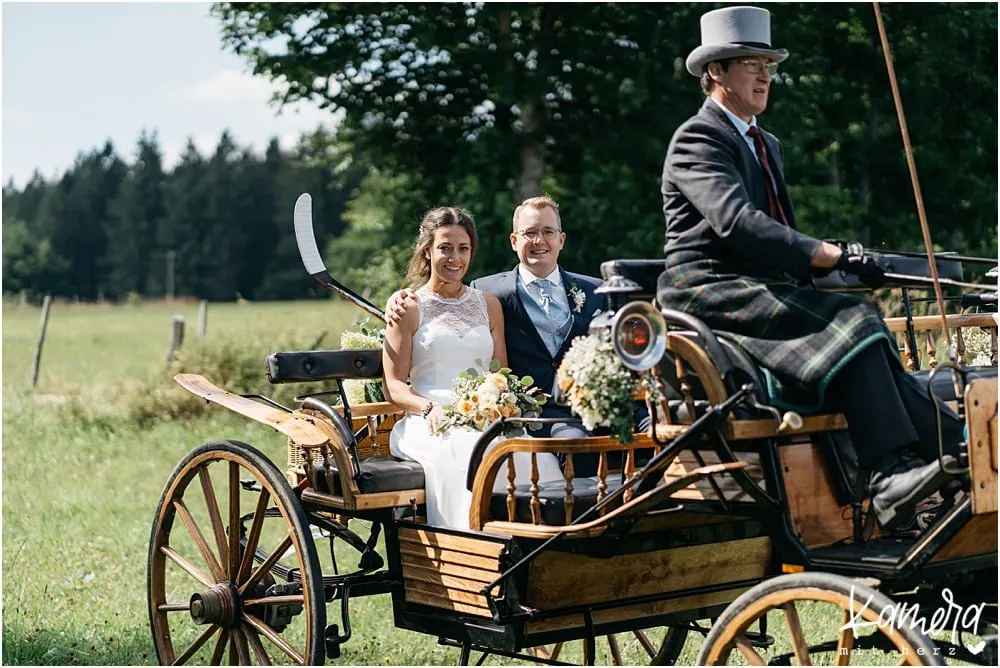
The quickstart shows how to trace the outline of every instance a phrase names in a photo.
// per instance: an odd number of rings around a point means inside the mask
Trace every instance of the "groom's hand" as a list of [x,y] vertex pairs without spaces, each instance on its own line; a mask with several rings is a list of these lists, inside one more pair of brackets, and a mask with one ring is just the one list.
[[386,320],[389,325],[397,325],[400,321],[404,314],[409,300],[416,300],[415,291],[409,288],[405,288],[392,294],[387,302],[386,313]]

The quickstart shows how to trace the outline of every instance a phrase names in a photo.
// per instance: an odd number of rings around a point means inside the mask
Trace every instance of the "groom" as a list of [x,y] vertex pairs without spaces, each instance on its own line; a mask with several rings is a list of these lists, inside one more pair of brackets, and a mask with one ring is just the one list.
[[[555,395],[556,371],[574,338],[586,334],[593,314],[602,306],[603,299],[593,291],[603,283],[599,278],[568,272],[558,266],[558,258],[566,239],[556,201],[547,196],[526,199],[515,209],[510,243],[520,262],[512,270],[473,280],[471,286],[495,295],[501,301],[504,317],[508,364],[515,374],[533,376],[536,386]],[[591,435],[578,423],[546,425],[533,435],[572,438],[585,437]],[[570,408],[550,403],[544,407],[542,416],[549,418],[570,418]]]
[[[547,196],[528,198],[515,209],[510,243],[520,262],[512,270],[476,279],[471,286],[495,295],[501,303],[504,316],[508,364],[517,376],[532,376],[536,386],[554,395],[556,387],[556,371],[574,338],[587,333],[591,318],[604,302],[594,291],[603,283],[599,278],[568,272],[558,266],[558,258],[566,239],[556,201]],[[542,437],[580,438],[592,435],[578,423],[545,424],[531,435]],[[597,468],[597,455],[589,454],[574,455],[574,467],[577,476],[593,475]],[[389,320],[398,319],[403,301],[414,298],[412,291],[404,290],[394,294],[389,301],[386,315]],[[570,408],[549,402],[543,407],[542,418],[571,418]]]

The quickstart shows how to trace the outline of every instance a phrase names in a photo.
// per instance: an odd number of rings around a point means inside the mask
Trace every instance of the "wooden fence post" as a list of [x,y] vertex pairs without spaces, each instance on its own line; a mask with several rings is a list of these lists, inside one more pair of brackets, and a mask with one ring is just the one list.
[[40,367],[40,359],[48,322],[51,307],[52,299],[50,295],[46,295],[43,301],[39,332],[33,364],[31,382],[32,388],[36,388]]
[[207,333],[207,326],[208,304],[208,300],[202,300],[199,302],[198,325],[198,334],[199,338],[204,338]]
[[166,361],[167,365],[171,364],[175,358],[176,352],[182,347],[184,336],[185,320],[184,316],[178,315],[174,315],[172,321],[170,345],[166,357]]

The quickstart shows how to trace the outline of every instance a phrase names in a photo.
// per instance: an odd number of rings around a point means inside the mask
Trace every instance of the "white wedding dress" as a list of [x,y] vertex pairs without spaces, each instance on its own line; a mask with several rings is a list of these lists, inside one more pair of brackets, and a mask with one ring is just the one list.
[[[480,363],[488,364],[494,353],[485,298],[481,290],[469,288],[458,298],[445,298],[423,286],[416,291],[420,323],[413,337],[410,376],[413,392],[443,405],[452,402],[454,383],[459,373]],[[394,456],[421,463],[425,477],[427,520],[429,524],[468,529],[471,494],[465,487],[470,456],[481,433],[464,427],[450,429],[442,434],[431,434],[422,415],[408,415],[394,426],[390,436],[390,451]],[[539,483],[564,479],[557,460],[552,453],[537,454]],[[530,483],[530,453],[517,453],[514,460],[515,484]],[[494,489],[500,492],[507,487],[506,468],[504,463],[497,477]]]

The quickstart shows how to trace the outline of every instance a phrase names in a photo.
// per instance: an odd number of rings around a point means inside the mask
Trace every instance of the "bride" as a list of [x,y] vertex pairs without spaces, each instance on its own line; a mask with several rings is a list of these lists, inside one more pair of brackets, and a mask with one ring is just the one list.
[[[390,452],[400,458],[417,461],[424,468],[427,517],[429,524],[468,529],[471,494],[465,487],[469,458],[481,433],[465,427],[453,427],[441,434],[436,430],[444,416],[442,406],[452,402],[454,383],[459,373],[481,362],[488,365],[491,357],[507,367],[502,308],[497,298],[463,283],[478,240],[473,220],[467,212],[450,206],[433,209],[423,217],[405,280],[410,287],[416,287],[416,301],[409,300],[399,323],[387,325],[383,356],[385,397],[409,414],[394,426],[390,439]],[[563,478],[555,455],[538,454],[539,483]],[[529,483],[530,459],[526,452],[515,454],[515,484]],[[497,477],[496,488],[501,490],[506,483],[505,465]]]

